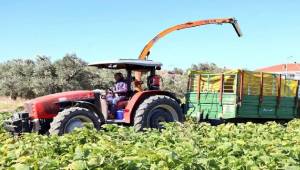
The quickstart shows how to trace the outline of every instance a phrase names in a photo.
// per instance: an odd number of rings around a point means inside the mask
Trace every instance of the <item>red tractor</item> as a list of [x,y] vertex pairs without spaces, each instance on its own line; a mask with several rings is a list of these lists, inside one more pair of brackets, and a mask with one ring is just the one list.
[[[184,117],[180,101],[173,93],[159,90],[159,83],[157,79],[156,70],[161,69],[161,63],[145,60],[119,60],[110,62],[101,62],[89,65],[101,68],[122,70],[126,71],[125,79],[129,88],[125,98],[116,104],[116,109],[123,112],[123,118],[112,118],[112,114],[108,108],[108,103],[106,100],[108,89],[84,91],[73,91],[54,94],[37,98],[24,103],[25,111],[14,114],[10,120],[5,121],[5,128],[12,133],[33,132],[38,132],[42,134],[48,133],[61,135],[72,131],[77,127],[82,127],[84,123],[92,123],[97,130],[105,123],[116,123],[129,124],[133,125],[138,131],[144,128],[161,128],[161,122],[170,122],[177,121],[182,122]],[[147,88],[141,92],[134,91],[132,88],[132,82],[134,82],[134,78],[131,74],[135,71],[140,71],[148,74],[147,79]]]
[[[139,56],[139,60],[120,60],[112,62],[103,62],[90,64],[99,68],[116,69],[123,69],[127,71],[126,79],[128,88],[134,82],[134,86],[136,90],[130,88],[127,93],[125,98],[116,104],[117,110],[123,113],[123,117],[111,118],[112,113],[108,106],[106,99],[108,89],[87,91],[75,91],[59,93],[41,97],[32,100],[25,103],[25,111],[20,113],[13,114],[12,118],[5,122],[5,128],[12,133],[33,132],[56,134],[61,135],[72,131],[76,127],[82,127],[84,123],[92,123],[97,130],[105,123],[112,123],[133,124],[137,131],[146,128],[161,128],[161,122],[169,122],[178,121],[180,122],[184,120],[183,107],[180,102],[172,92],[164,91],[159,90],[159,79],[155,72],[160,69],[161,63],[146,60],[150,54],[150,50],[155,43],[160,39],[173,31],[196,27],[211,24],[219,24],[228,23],[232,25],[239,37],[242,35],[237,22],[234,18],[224,18],[222,19],[214,19],[202,20],[176,25],[161,32],[148,42],[142,51]],[[144,89],[141,82],[142,73],[147,73],[147,87]],[[133,72],[135,72],[135,76],[131,77]]]

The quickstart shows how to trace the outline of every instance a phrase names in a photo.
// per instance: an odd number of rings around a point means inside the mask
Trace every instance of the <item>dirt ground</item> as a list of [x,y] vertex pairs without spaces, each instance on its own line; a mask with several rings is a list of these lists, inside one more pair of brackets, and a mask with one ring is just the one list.
[[23,103],[27,100],[21,99],[13,100],[7,97],[0,96],[0,112],[12,112],[19,108],[23,106]]

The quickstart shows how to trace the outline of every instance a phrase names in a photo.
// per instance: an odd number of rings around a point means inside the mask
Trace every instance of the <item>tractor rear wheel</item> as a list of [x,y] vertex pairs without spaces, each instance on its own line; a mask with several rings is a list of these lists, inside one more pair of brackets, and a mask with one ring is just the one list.
[[92,111],[89,110],[85,108],[77,107],[73,107],[64,110],[57,115],[53,120],[50,125],[49,134],[52,135],[56,134],[57,135],[63,135],[63,134],[72,132],[75,128],[81,128],[83,127],[85,123],[91,123],[96,129],[100,129],[101,125],[101,121],[98,115]]
[[134,126],[137,131],[141,131],[145,128],[156,128],[160,129],[163,128],[162,124],[160,123],[167,122],[182,122],[184,118],[180,105],[172,98],[168,96],[160,95],[155,95],[157,96],[152,96],[143,101],[138,108],[136,112],[136,114],[134,118]]

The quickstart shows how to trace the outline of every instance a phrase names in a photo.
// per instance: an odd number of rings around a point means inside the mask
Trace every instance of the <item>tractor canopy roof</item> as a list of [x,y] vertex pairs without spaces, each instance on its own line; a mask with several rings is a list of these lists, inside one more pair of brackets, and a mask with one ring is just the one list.
[[89,66],[95,66],[99,68],[114,69],[122,69],[139,70],[149,70],[153,69],[160,70],[162,63],[158,62],[155,62],[151,60],[147,60],[131,59],[121,59],[117,60],[107,61],[102,61],[94,63],[89,64]]

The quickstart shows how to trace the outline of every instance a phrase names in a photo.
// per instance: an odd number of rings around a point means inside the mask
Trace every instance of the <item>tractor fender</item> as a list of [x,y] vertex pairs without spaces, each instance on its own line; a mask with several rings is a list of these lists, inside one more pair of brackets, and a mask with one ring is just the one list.
[[135,93],[131,99],[129,100],[127,105],[124,111],[124,119],[125,123],[132,123],[133,121],[134,116],[135,112],[138,107],[145,99],[151,97],[149,96],[160,95],[164,95],[168,96],[172,98],[180,104],[181,102],[175,95],[175,94],[168,91],[154,90],[147,90],[149,91],[144,91]]
[[65,107],[60,109],[62,110],[68,106],[80,107],[88,109],[95,112],[99,117],[101,122],[105,122],[105,119],[103,114],[101,113],[100,108],[95,106],[96,105],[88,101],[66,101],[58,103],[62,106],[63,106]]

